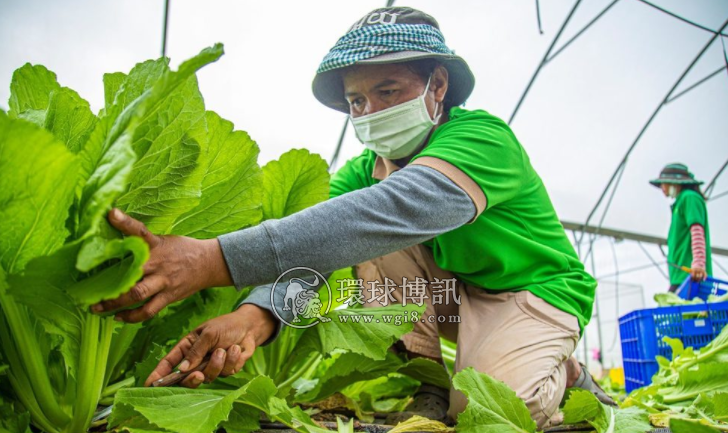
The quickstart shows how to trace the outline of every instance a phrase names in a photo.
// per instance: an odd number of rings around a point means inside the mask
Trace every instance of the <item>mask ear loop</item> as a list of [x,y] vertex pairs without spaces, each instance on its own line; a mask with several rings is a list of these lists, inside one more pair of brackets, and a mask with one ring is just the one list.
[[[429,76],[425,88],[424,93],[420,96],[423,98],[423,102],[426,95],[429,90],[429,86],[431,82],[432,77],[434,74],[434,70]],[[444,111],[444,108],[443,111],[439,114],[437,114],[435,118],[431,119],[434,125],[435,124],[436,125],[439,121]],[[440,103],[436,102],[435,103],[435,108],[434,112],[437,113]]]

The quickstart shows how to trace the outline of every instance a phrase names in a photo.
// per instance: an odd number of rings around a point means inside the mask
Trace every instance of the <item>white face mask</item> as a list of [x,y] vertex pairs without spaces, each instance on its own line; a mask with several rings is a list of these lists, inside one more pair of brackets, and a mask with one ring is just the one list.
[[414,99],[375,113],[355,118],[350,117],[358,139],[367,147],[383,158],[393,160],[405,157],[413,153],[424,141],[429,133],[439,120],[440,114],[435,119],[431,119],[425,102],[425,97],[429,88],[431,76],[427,83],[423,94]]
[[678,194],[676,185],[668,185],[668,194],[667,194],[669,198],[674,199],[676,198]]

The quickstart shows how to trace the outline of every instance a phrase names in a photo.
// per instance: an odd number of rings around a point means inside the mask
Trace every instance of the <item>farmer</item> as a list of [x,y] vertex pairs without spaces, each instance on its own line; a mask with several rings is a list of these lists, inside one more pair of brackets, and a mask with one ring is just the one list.
[[658,178],[650,181],[652,185],[661,188],[664,195],[674,201],[671,207],[672,218],[668,238],[668,267],[670,279],[669,292],[675,292],[687,276],[684,272],[688,269],[694,281],[703,281],[708,275],[712,275],[712,265],[710,243],[710,233],[705,199],[699,187],[703,182],[695,179],[685,164],[675,163],[664,167]]
[[[466,62],[447,47],[435,19],[409,7],[377,8],[356,22],[323,59],[313,82],[313,94],[323,105],[348,114],[365,151],[345,164],[330,180],[331,199],[285,218],[204,241],[181,237],[151,235],[140,222],[113,210],[109,221],[124,234],[142,236],[152,246],[144,277],[127,295],[94,307],[97,311],[119,309],[149,298],[143,307],[117,314],[120,320],[134,322],[148,319],[168,304],[208,287],[234,285],[239,288],[270,283],[287,270],[302,265],[324,273],[355,264],[363,284],[427,280],[426,317],[459,315],[461,324],[418,322],[397,347],[411,357],[425,357],[442,363],[439,335],[457,342],[456,372],[470,366],[507,383],[523,399],[540,427],[548,426],[568,386],[581,386],[608,400],[585,370],[571,357],[581,333],[590,319],[596,283],[579,260],[562,227],[543,184],[523,148],[504,121],[484,111],[460,108],[474,88],[474,78]],[[209,352],[213,355],[205,371],[193,373],[182,384],[190,387],[239,370],[258,345],[270,342],[281,326],[271,307],[271,285],[257,287],[236,311],[207,322],[185,338],[160,362],[147,384],[167,374],[178,364],[183,372],[198,365]],[[459,392],[423,385],[401,419],[418,413],[437,420],[463,411],[467,399]],[[451,302],[434,302],[434,281],[455,281]],[[398,302],[407,295],[400,286],[391,296]],[[380,299],[364,304],[376,307]]]

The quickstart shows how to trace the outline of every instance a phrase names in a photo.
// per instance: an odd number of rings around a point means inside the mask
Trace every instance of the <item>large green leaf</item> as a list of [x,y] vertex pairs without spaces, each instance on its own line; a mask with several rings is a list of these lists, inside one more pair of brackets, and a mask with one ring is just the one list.
[[50,131],[74,153],[81,151],[95,127],[97,120],[96,116],[92,113],[88,102],[83,99],[73,90],[66,88],[62,88],[52,93],[46,115],[44,127]]
[[463,392],[468,398],[467,408],[458,416],[456,431],[472,433],[536,433],[536,423],[532,420],[529,412],[522,400],[516,396],[515,392],[502,382],[496,380],[485,374],[480,373],[469,367],[456,374],[453,379],[453,384],[455,388]]
[[206,115],[207,130],[208,160],[201,186],[202,198],[198,205],[178,218],[171,230],[171,233],[207,239],[259,223],[262,217],[261,203],[262,197],[262,172],[256,161],[259,151],[255,142],[244,131],[233,131],[233,124],[219,117],[216,113],[208,111]]
[[359,354],[373,360],[381,360],[385,359],[389,347],[403,335],[413,329],[412,319],[420,316],[424,308],[413,305],[393,305],[388,307],[359,309],[344,309],[331,311],[327,316],[332,320],[317,325],[310,328],[303,334],[296,347],[296,355],[313,353],[330,354],[337,350],[341,350]]
[[115,98],[121,87],[124,83],[128,75],[120,72],[116,72],[114,73],[107,73],[103,75],[104,91],[104,98],[105,104],[104,111],[100,115],[104,113],[114,105]]
[[329,194],[329,177],[327,164],[319,155],[311,154],[306,149],[294,149],[283,154],[279,160],[270,162],[263,167],[263,183],[266,194],[263,203],[263,219],[279,219],[297,212],[327,199]]
[[88,138],[96,123],[96,116],[91,112],[88,102],[84,100],[73,90],[60,86],[56,79],[56,75],[41,65],[26,64],[14,72],[11,84],[11,93],[9,104],[11,109],[10,116],[23,118],[44,127],[50,131],[74,153],[78,153]]
[[120,207],[146,223],[154,233],[167,233],[173,222],[179,215],[195,206],[199,197],[203,166],[199,168],[200,144],[205,138],[204,106],[194,74],[200,67],[216,60],[222,55],[222,45],[203,50],[197,57],[183,63],[177,72],[169,71],[166,59],[145,62],[138,65],[127,75],[117,73],[106,75],[104,85],[107,105],[102,116],[82,153],[84,179],[88,179],[80,204],[81,211],[79,236],[96,233],[105,214],[114,202]]
[[[219,58],[222,54],[222,45],[218,45],[203,51],[197,56],[183,63],[177,72],[164,71],[156,82],[125,109],[117,122],[123,122],[130,115],[137,124],[132,135],[132,146],[139,159],[133,168],[128,192],[119,198],[117,204],[132,215],[144,221],[152,232],[163,234],[170,233],[174,221],[182,214],[198,205],[201,193],[201,183],[208,163],[206,151],[207,143],[204,103],[194,73],[201,67]],[[129,75],[119,94],[117,100],[130,88],[127,83],[136,83],[145,79],[143,68],[136,68]],[[112,138],[119,132],[116,127],[109,133]]]
[[19,272],[31,258],[49,254],[61,246],[68,233],[65,227],[65,223],[77,183],[79,166],[77,159],[51,133],[25,121],[11,119],[0,113],[0,207],[0,265],[10,273]]
[[8,113],[10,117],[17,117],[21,114],[28,111],[43,111],[38,117],[37,125],[43,125],[45,114],[49,104],[51,93],[61,88],[56,79],[56,74],[50,71],[42,65],[33,65],[27,63],[14,72],[10,86],[11,93],[8,103],[10,109]]
[[76,232],[77,238],[81,239],[98,233],[101,225],[105,223],[105,217],[115,200],[127,189],[128,181],[133,165],[137,158],[130,145],[131,137],[127,134],[121,135],[118,140],[109,144],[104,144],[112,124],[111,118],[103,118],[97,125],[84,149],[80,154],[82,162],[82,176],[86,180],[78,207],[79,220]]
[[[144,240],[138,237],[129,237],[122,240],[116,240],[110,241],[108,250],[104,250],[103,253],[108,253],[111,258],[117,253],[120,255],[128,251],[133,254],[118,262],[95,273],[89,277],[79,281],[66,289],[67,293],[73,298],[75,302],[83,308],[88,307],[104,300],[114,299],[131,289],[143,276],[143,265],[149,257],[149,249]],[[93,260],[89,259],[89,263],[93,263]],[[88,264],[82,262],[82,266]]]
[[450,389],[450,380],[444,366],[425,358],[416,358],[405,362],[389,351],[385,360],[373,360],[363,355],[347,352],[323,361],[316,372],[313,386],[306,392],[299,391],[294,400],[304,402],[319,401],[328,397],[359,381],[369,380],[385,376],[391,373],[399,373],[407,375],[421,382],[435,385],[445,389]]
[[153,60],[149,60],[139,63],[127,74],[120,73],[106,74],[103,76],[105,100],[105,110],[108,115],[114,115],[114,112],[110,111],[112,106],[117,115],[131,105],[136,103],[137,99],[154,86],[165,74],[169,72],[169,59],[164,58]]
[[648,414],[644,411],[636,407],[621,409],[605,406],[591,393],[585,390],[576,389],[571,391],[570,395],[563,409],[565,424],[575,424],[587,422],[599,433],[622,433],[645,432],[651,429]]
[[680,371],[678,382],[673,386],[664,386],[658,391],[665,403],[670,404],[696,399],[701,393],[728,392],[728,364],[722,363],[707,363],[699,365],[697,369]]
[[116,394],[114,412],[110,421],[110,425],[124,425],[117,408],[122,409],[127,406],[143,416],[150,422],[164,429],[180,433],[208,433],[212,431],[223,421],[227,419],[235,400],[248,390],[244,387],[234,391],[224,391],[204,389],[191,389],[179,387],[173,388],[155,388],[132,388],[122,389]]
[[[142,416],[146,421],[160,428],[180,433],[207,433],[212,431],[222,423],[232,431],[249,431],[248,427],[257,421],[260,411],[264,411],[271,420],[280,421],[300,432],[307,433],[319,433],[329,431],[319,427],[299,408],[289,408],[285,401],[275,396],[277,390],[272,380],[264,376],[259,376],[237,390],[231,391],[211,389],[165,388],[129,388],[120,390],[116,395],[115,406],[108,424],[112,427],[123,427],[130,422],[138,424],[137,414]],[[238,410],[240,404],[250,408]],[[230,416],[235,407],[235,414]]]

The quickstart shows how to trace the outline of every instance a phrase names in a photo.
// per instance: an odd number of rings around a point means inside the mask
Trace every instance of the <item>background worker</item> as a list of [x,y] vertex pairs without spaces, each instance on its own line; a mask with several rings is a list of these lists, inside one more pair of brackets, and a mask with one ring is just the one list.
[[[571,356],[592,312],[596,282],[584,269],[566,235],[543,184],[523,148],[505,122],[485,111],[459,109],[474,88],[474,77],[466,62],[447,47],[435,18],[411,8],[399,7],[374,10],[355,23],[324,58],[313,82],[314,96],[325,105],[349,115],[357,136],[366,147],[361,155],[347,162],[331,179],[331,199],[285,218],[204,241],[150,235],[141,223],[114,210],[109,221],[125,234],[143,236],[152,247],[143,280],[122,298],[95,306],[96,312],[131,306],[141,298],[151,298],[144,307],[117,314],[121,320],[143,321],[166,305],[207,287],[233,285],[240,287],[270,283],[287,270],[302,265],[323,273],[358,264],[359,276],[367,281],[420,277],[432,282],[436,278],[455,277],[460,304],[437,305],[428,296],[426,316],[455,311],[462,319],[458,327],[446,329],[425,320],[402,339],[403,350],[411,357],[422,356],[441,362],[439,334],[458,341],[455,371],[471,366],[509,384],[524,401],[540,427],[547,426],[556,413],[567,386],[579,386],[608,398]],[[207,353],[214,353],[205,371],[190,374],[182,385],[194,387],[207,380],[238,371],[257,346],[271,340],[280,324],[271,313],[271,286],[258,286],[235,312],[210,320],[182,340],[158,365],[147,382],[168,374],[179,362],[181,371],[196,367]],[[422,386],[404,415],[422,414],[434,419],[453,418],[466,407],[462,393]],[[297,107],[286,107],[286,114],[295,116]],[[403,299],[402,287],[392,296]]]
[[708,275],[712,275],[712,265],[709,228],[706,201],[699,187],[704,182],[696,180],[685,164],[675,163],[664,167],[658,178],[650,181],[652,185],[661,188],[664,195],[674,201],[671,207],[672,218],[668,238],[668,266],[670,281],[669,292],[675,292],[687,277],[683,268],[690,268],[690,273],[694,281],[703,281]]

